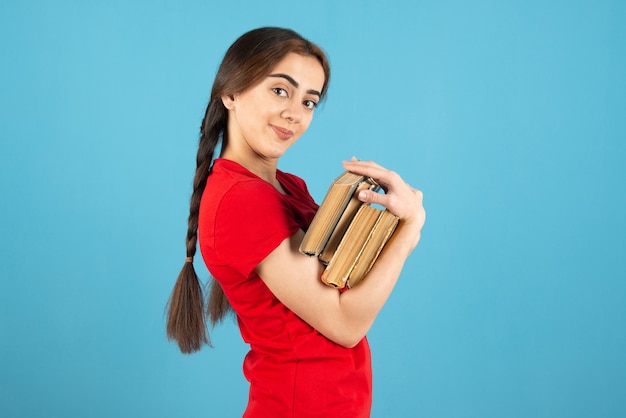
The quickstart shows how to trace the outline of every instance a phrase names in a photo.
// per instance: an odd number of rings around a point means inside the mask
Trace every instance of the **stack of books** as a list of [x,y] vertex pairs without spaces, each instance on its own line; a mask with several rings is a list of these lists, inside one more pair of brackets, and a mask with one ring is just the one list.
[[301,253],[311,256],[317,256],[326,266],[321,279],[326,284],[340,289],[354,287],[367,275],[387,242],[393,234],[398,224],[398,217],[384,208],[379,209],[359,201],[357,197],[361,190],[379,190],[379,185],[371,178],[349,172],[345,172],[333,181],[299,248]]

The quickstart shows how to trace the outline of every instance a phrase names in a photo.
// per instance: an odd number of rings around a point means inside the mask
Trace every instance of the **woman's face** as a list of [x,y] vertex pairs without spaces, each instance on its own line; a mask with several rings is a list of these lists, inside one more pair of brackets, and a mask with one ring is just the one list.
[[259,158],[266,160],[277,159],[285,153],[309,127],[325,81],[324,69],[316,58],[293,53],[289,53],[275,67],[266,78],[256,85],[239,94],[221,97],[225,106],[229,111],[228,128],[228,145],[223,156],[241,162]]

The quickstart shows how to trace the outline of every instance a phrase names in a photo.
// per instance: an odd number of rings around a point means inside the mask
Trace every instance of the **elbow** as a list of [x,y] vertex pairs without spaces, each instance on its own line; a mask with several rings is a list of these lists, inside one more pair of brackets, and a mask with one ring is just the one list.
[[344,329],[342,330],[336,330],[340,332],[331,333],[331,335],[324,335],[329,339],[335,343],[345,348],[352,348],[359,344],[365,337],[366,333],[362,331],[350,329]]
[[373,318],[364,318],[365,315],[353,315],[342,312],[331,311],[330,314],[327,310],[321,321],[310,323],[318,332],[332,342],[345,348],[352,348],[359,344],[365,337],[373,323]]
[[340,342],[338,342],[338,344],[345,348],[351,349],[352,348],[353,348],[360,343],[365,336],[360,337],[362,338],[354,339],[347,339]]

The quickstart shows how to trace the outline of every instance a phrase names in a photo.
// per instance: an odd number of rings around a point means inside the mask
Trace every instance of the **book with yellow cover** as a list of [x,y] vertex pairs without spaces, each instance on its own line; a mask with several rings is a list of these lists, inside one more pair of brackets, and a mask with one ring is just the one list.
[[361,203],[357,197],[359,191],[366,189],[377,190],[379,186],[371,178],[346,171],[334,180],[308,229],[299,249],[303,254],[319,256],[327,248],[323,260],[329,261],[338,245],[350,222],[356,213]]
[[378,209],[366,204],[362,204],[350,225],[328,265],[322,275],[322,281],[327,284],[339,288],[354,287],[367,275],[387,242],[395,231],[398,223],[398,218],[386,209]]
[[332,183],[300,246],[300,252],[307,255],[316,256],[327,266],[321,279],[324,283],[339,288],[352,287],[361,281],[370,270],[384,246],[393,234],[398,223],[398,218],[385,209],[377,209],[358,200],[358,192],[365,189],[378,190],[378,184],[370,178],[352,173],[345,172]]

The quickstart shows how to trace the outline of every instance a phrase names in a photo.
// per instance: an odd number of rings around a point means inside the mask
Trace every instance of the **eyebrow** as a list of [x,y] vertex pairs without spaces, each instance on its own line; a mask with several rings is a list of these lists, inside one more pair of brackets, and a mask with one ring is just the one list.
[[[300,84],[296,81],[290,76],[286,74],[282,73],[276,73],[278,74],[273,74],[269,75],[269,77],[278,78],[283,78],[286,80],[296,88],[298,88]],[[321,98],[321,94],[320,92],[316,90],[311,89],[306,91],[308,92],[306,93],[316,95]]]

